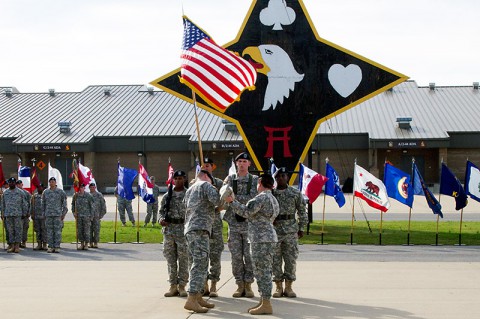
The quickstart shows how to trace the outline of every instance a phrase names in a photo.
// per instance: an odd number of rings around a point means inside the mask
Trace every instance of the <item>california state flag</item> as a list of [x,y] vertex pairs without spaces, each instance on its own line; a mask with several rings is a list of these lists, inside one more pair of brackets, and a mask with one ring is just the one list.
[[381,210],[382,212],[386,212],[390,206],[386,188],[382,181],[378,179],[373,175],[367,171],[363,168],[355,164],[354,185],[354,196],[361,198],[366,201],[368,205],[374,208]]

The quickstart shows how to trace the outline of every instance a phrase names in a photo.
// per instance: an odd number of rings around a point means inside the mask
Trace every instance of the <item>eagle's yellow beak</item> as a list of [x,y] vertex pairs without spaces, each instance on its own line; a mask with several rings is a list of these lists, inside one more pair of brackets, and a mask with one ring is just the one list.
[[263,59],[259,49],[258,47],[252,47],[246,47],[242,53],[242,57],[245,57],[246,55],[250,56],[250,59],[247,59],[254,67],[257,71],[258,72],[267,75],[270,71],[270,69]]

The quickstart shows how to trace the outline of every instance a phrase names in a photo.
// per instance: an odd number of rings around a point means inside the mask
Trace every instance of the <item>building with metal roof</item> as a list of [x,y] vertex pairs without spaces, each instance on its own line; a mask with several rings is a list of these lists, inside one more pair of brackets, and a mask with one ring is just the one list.
[[[198,146],[193,105],[162,91],[156,91],[141,85],[116,85],[100,86],[94,85],[80,92],[67,92],[23,93],[12,87],[0,87],[0,152],[3,156],[3,165],[6,175],[15,174],[18,158],[25,166],[35,159],[40,177],[45,182],[48,174],[44,166],[49,163],[61,171],[68,186],[72,181],[66,177],[71,171],[72,157],[79,157],[84,164],[92,169],[100,189],[116,185],[118,159],[123,166],[135,168],[141,160],[151,175],[155,175],[159,181],[167,178],[167,166],[170,159],[174,168],[193,172],[198,154]],[[320,172],[324,172],[325,158],[335,167],[343,179],[353,175],[354,161],[378,176],[383,174],[383,164],[386,159],[408,172],[413,157],[428,183],[438,183],[440,163],[443,159],[459,178],[463,179],[466,158],[480,164],[480,91],[477,82],[472,86],[440,87],[433,85],[421,88],[413,81],[408,81],[322,123],[309,153],[307,165]],[[233,155],[244,150],[245,146],[240,135],[233,124],[201,109],[196,109],[199,119],[204,156],[213,157],[217,164],[217,175],[222,178],[227,173]]]

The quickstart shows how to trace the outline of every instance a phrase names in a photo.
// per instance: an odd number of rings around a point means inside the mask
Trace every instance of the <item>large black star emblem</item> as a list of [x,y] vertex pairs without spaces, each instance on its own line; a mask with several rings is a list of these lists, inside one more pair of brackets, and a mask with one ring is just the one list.
[[[237,52],[252,63],[258,71],[256,90],[243,92],[240,100],[231,105],[225,112],[221,113],[201,100],[197,100],[198,106],[236,124],[255,163],[259,170],[268,170],[269,158],[274,158],[277,167],[284,166],[291,171],[298,170],[298,165],[303,161],[321,123],[334,116],[404,81],[407,77],[319,37],[302,1],[298,0],[259,0],[253,2],[236,39],[224,47],[230,50]],[[178,69],[152,82],[152,84],[185,100],[192,102],[192,93],[190,89],[179,82],[180,70]]]

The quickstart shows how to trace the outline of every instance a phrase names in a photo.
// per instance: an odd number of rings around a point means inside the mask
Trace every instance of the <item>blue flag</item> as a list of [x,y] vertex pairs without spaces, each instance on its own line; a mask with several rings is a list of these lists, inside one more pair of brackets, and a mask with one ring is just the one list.
[[414,195],[420,195],[425,196],[428,205],[432,210],[434,214],[438,214],[443,219],[442,207],[438,201],[433,194],[426,185],[422,177],[419,172],[417,167],[415,163],[413,165],[413,170],[414,176],[413,183]]
[[340,187],[340,179],[338,175],[334,169],[331,165],[327,163],[326,166],[326,176],[328,180],[325,185],[325,189],[324,191],[326,195],[334,197],[334,198],[337,203],[339,207],[341,207],[345,205],[345,198],[343,193]]
[[388,196],[395,199],[411,208],[413,204],[414,195],[410,175],[397,168],[390,164],[386,163],[384,173],[384,183],[386,187]]
[[471,162],[467,161],[466,173],[465,178],[465,192],[473,199],[480,202],[480,169]]
[[440,190],[440,194],[442,194],[456,198],[455,199],[456,205],[455,209],[458,210],[463,209],[467,204],[467,196],[465,191],[462,185],[458,179],[443,162],[442,164],[441,175]]
[[138,174],[136,170],[123,167],[120,166],[120,163],[118,163],[118,172],[117,189],[118,195],[129,200],[131,200],[135,198],[134,192],[132,187],[134,180]]

